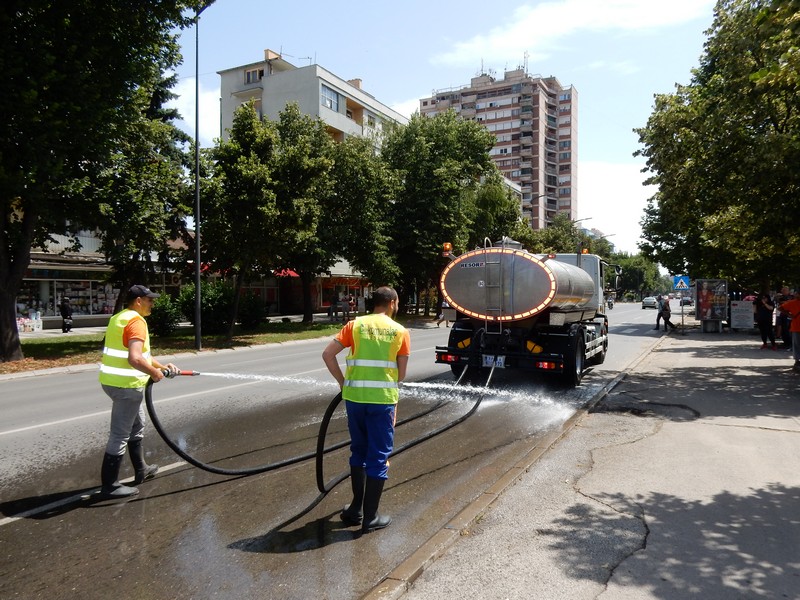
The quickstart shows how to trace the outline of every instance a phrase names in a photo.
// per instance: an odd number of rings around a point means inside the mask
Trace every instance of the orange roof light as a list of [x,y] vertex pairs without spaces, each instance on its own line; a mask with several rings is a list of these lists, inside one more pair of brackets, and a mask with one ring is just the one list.
[[446,257],[450,256],[450,254],[452,251],[452,243],[448,242],[444,242],[442,247],[443,251],[442,252],[442,256]]
[[588,248],[583,248],[581,251],[582,254],[589,254],[589,252]]

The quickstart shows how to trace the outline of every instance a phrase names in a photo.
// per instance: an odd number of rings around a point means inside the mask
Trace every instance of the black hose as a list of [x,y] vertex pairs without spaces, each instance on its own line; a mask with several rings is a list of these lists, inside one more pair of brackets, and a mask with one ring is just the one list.
[[[166,444],[181,458],[188,463],[204,471],[227,476],[249,476],[275,470],[311,459],[322,455],[342,448],[350,444],[349,440],[343,441],[326,448],[318,446],[316,451],[289,458],[285,460],[256,467],[232,469],[217,467],[201,461],[191,456],[178,446],[168,435],[157,414],[152,397],[152,387],[153,383],[151,379],[145,387],[145,401],[149,415],[154,427]],[[400,425],[421,417],[441,407],[445,402],[441,401],[435,405],[398,423]],[[341,393],[333,400],[326,411],[327,421],[323,421],[327,433],[327,424],[341,398]],[[346,476],[332,483],[331,489],[345,478]]]
[[[316,468],[316,478],[318,490],[323,494],[327,494],[337,485],[349,477],[350,473],[346,472],[335,478],[327,486],[324,481],[323,465],[324,453],[323,449],[329,423],[335,410],[341,401],[342,397],[340,392],[331,402],[321,422],[317,443]],[[464,421],[475,413],[483,400],[485,393],[481,393],[478,399],[471,409],[461,417],[450,423],[403,445],[393,450],[390,456],[395,456],[456,426]],[[399,422],[396,426],[406,423],[416,418],[431,413],[432,409]],[[453,388],[454,389],[458,386],[464,377],[469,367],[465,366]],[[494,365],[487,378],[484,389],[488,388],[495,369]],[[436,408],[446,403],[441,401]]]
[[[335,411],[342,399],[341,393],[337,394],[329,404],[323,417],[318,435],[316,451],[269,464],[250,468],[229,469],[214,466],[196,459],[184,451],[169,437],[159,419],[155,409],[152,394],[153,381],[149,380],[145,388],[145,403],[153,426],[167,445],[180,457],[188,463],[204,471],[227,476],[247,476],[267,472],[315,458],[317,486],[323,496],[349,477],[348,471],[335,478],[327,485],[324,481],[323,464],[324,454],[331,452],[349,445],[349,439],[326,448],[324,444],[329,424]],[[394,450],[390,456],[395,456],[459,424],[476,412],[486,394],[482,393],[472,408],[464,415],[455,421],[419,438],[413,440]],[[442,400],[432,407],[398,422],[397,427],[433,412],[449,402]],[[469,369],[466,365],[452,389],[458,387]],[[488,387],[495,369],[493,365],[484,387]],[[473,340],[484,331],[480,330],[473,335]],[[199,373],[191,372],[194,376]]]

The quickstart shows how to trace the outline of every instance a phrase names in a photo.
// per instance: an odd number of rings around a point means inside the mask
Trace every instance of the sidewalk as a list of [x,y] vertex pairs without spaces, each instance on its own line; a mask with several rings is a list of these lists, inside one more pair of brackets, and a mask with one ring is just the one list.
[[661,599],[799,598],[800,590],[800,377],[791,371],[793,361],[788,351],[761,351],[758,336],[737,333],[705,334],[690,329],[686,335],[669,334],[629,372],[628,376],[589,412],[578,415],[572,428],[520,476],[513,478],[500,496],[454,532],[454,542],[438,545],[430,541],[366,597],[410,600],[471,599]]

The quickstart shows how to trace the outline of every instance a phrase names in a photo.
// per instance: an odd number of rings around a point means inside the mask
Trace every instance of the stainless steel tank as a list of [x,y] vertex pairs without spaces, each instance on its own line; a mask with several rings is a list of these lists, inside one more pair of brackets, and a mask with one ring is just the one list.
[[550,258],[531,254],[523,250],[499,247],[493,247],[471,251],[458,257],[445,267],[440,279],[440,285],[445,299],[450,305],[466,315],[477,319],[504,322],[529,319],[548,309],[568,312],[586,308],[595,293],[595,285],[590,275],[579,267]]

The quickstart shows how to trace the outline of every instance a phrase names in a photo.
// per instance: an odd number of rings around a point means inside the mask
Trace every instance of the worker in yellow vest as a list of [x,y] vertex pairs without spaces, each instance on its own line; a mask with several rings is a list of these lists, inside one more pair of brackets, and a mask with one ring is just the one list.
[[[391,523],[391,517],[379,515],[377,511],[388,471],[388,458],[393,449],[394,428],[399,391],[398,385],[405,377],[410,351],[410,336],[407,330],[392,319],[398,308],[398,296],[393,288],[381,287],[373,292],[374,312],[348,322],[324,350],[322,356],[324,363],[339,385],[345,402],[351,443],[350,465],[353,500],[341,513],[342,520],[349,525],[361,525],[363,533],[386,527]],[[345,348],[351,349],[346,361],[346,375],[343,374],[336,357]]]
[[134,485],[154,477],[158,470],[158,465],[146,465],[142,444],[145,421],[144,408],[142,404],[144,389],[150,379],[158,383],[166,374],[176,374],[179,370],[173,363],[161,364],[151,356],[149,332],[145,318],[151,314],[154,300],[160,296],[143,285],[134,285],[127,291],[126,308],[111,317],[106,332],[99,378],[103,390],[112,400],[110,432],[101,470],[102,494],[108,497],[121,498],[138,494],[138,488],[119,484],[118,479],[121,463],[127,449],[135,471]]

